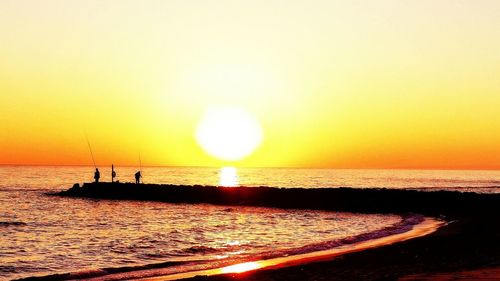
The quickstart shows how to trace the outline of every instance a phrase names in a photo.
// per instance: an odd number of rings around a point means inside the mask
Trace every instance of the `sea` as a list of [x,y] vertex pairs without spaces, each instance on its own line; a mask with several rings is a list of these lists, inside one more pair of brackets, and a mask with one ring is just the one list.
[[[352,213],[253,207],[220,206],[205,204],[174,204],[155,202],[82,199],[57,197],[49,194],[67,189],[74,184],[93,181],[94,166],[0,166],[0,280],[7,280],[66,273],[90,272],[107,268],[132,268],[168,262],[209,264],[215,261],[243,260],[255,257],[276,257],[322,249],[342,244],[335,242],[378,232],[402,224],[403,218],[397,215]],[[290,188],[330,188],[347,187],[370,188],[418,189],[429,191],[448,190],[463,192],[500,193],[500,171],[402,170],[295,169],[285,168],[244,168],[224,167],[220,168],[190,167],[118,167],[114,168],[117,174],[116,180],[123,182],[134,182],[134,172],[141,170],[144,183],[196,185],[247,186],[268,186]],[[102,181],[111,181],[111,167],[100,167]]]

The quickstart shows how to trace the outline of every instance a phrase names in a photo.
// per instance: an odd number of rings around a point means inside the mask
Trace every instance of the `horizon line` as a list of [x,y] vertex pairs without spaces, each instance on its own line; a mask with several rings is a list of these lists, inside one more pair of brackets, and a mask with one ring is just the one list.
[[[401,167],[397,168],[393,167],[384,168],[378,167],[350,168],[346,167],[325,167],[317,166],[319,167],[312,166],[308,167],[290,166],[251,166],[239,167],[235,165],[206,166],[186,165],[173,166],[169,165],[142,165],[142,168],[212,168],[217,169],[225,167],[233,167],[243,169],[301,169],[322,170],[320,169],[329,170],[327,169],[334,170],[411,170],[434,171],[500,171],[500,168],[423,168]],[[94,164],[22,164],[4,163],[0,163],[0,167],[94,167]],[[105,167],[113,165],[116,167],[139,167],[136,165],[120,165],[110,164],[108,165],[96,165],[98,166]]]

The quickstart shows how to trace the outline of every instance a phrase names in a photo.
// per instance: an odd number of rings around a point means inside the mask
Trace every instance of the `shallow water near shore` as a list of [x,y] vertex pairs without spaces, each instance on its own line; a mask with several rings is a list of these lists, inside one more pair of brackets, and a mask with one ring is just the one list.
[[[11,279],[110,267],[133,266],[171,261],[211,260],[260,255],[271,252],[284,254],[295,249],[306,251],[317,249],[304,247],[312,244],[316,245],[380,230],[400,222],[401,217],[393,215],[372,215],[304,210],[284,210],[271,208],[233,207],[165,203],[76,199],[45,196],[45,193],[67,189],[74,183],[89,182],[92,177],[93,167],[6,167],[0,167],[0,227],[2,235],[0,242],[0,279]],[[281,169],[229,169],[224,170],[205,168],[143,168],[144,182],[156,183],[216,185],[222,183],[230,185],[301,187],[335,187],[339,186],[444,189],[486,192],[498,192],[499,172],[491,171],[447,171],[333,170]],[[116,167],[118,178],[121,182],[132,181],[135,167]],[[103,181],[109,181],[110,170],[102,167],[101,172]]]

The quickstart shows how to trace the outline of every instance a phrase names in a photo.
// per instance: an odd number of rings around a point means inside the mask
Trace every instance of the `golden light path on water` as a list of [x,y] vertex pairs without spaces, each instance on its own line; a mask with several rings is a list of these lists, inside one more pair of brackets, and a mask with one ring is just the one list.
[[219,186],[228,187],[235,187],[239,185],[237,170],[235,167],[224,167],[220,169],[219,178],[220,176]]
[[346,245],[331,249],[289,256],[249,262],[246,262],[219,268],[180,273],[156,277],[151,277],[136,279],[137,280],[163,281],[190,278],[197,276],[208,276],[232,273],[241,273],[264,268],[283,266],[287,266],[321,260],[327,260],[345,254],[382,246],[404,241],[415,238],[427,235],[432,233],[445,224],[445,222],[432,218],[427,217],[423,222],[415,226],[410,230],[405,232]]

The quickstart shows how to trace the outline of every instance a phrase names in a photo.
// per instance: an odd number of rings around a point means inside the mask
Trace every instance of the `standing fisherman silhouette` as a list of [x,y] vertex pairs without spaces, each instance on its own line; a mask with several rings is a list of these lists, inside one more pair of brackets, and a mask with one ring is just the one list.
[[114,166],[112,163],[112,173],[111,171],[112,184],[114,181],[115,176],[116,178],[116,172],[114,170]]
[[95,183],[98,183],[100,178],[100,173],[97,167],[96,170],[94,174]]
[[142,176],[140,171],[137,171],[135,174],[135,176],[136,184],[140,184],[140,179]]

